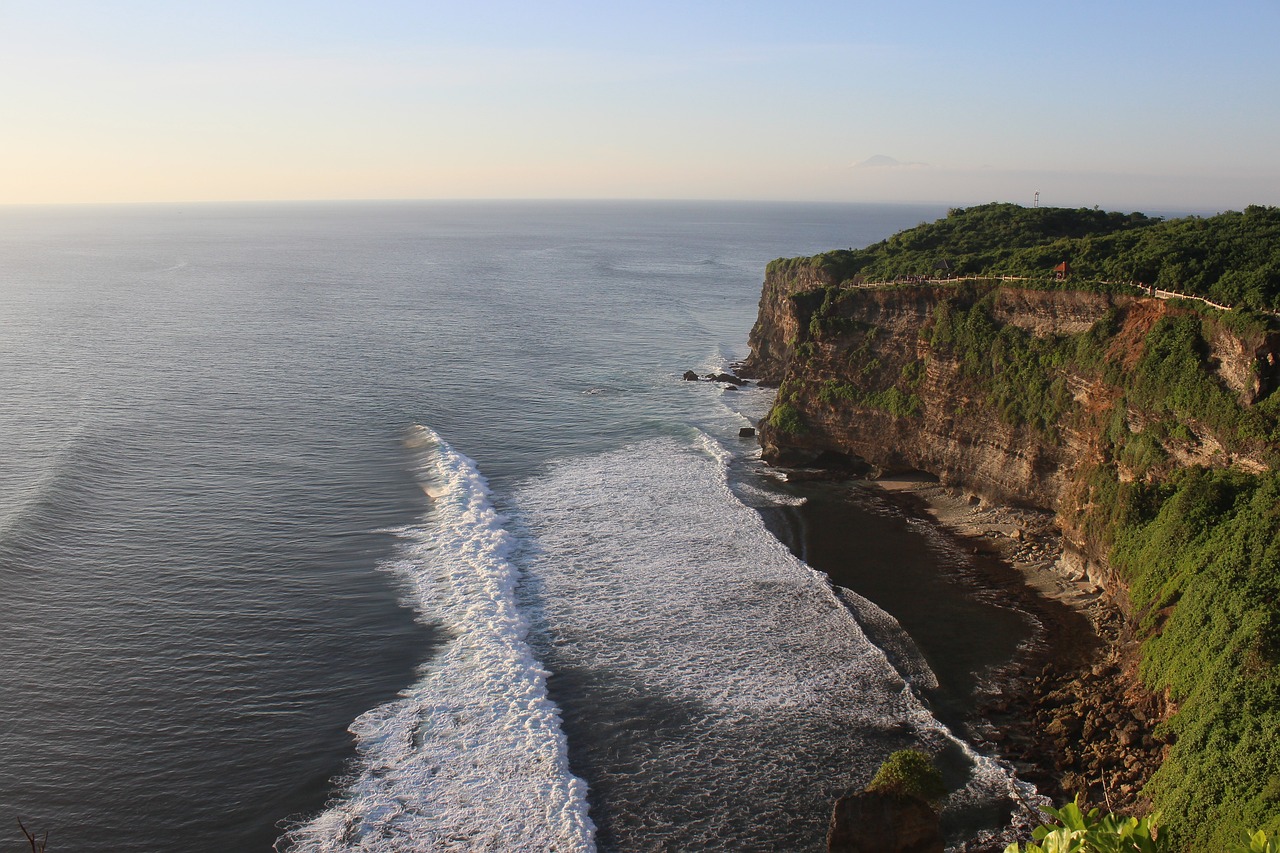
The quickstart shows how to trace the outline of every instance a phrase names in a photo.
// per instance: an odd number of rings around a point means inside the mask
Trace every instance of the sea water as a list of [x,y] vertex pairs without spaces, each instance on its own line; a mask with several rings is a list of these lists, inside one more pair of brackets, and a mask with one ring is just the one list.
[[716,371],[742,356],[768,259],[865,244],[943,212],[921,207],[762,204],[409,202],[27,208],[0,210],[0,438],[0,701],[0,816],[50,833],[50,850],[505,850],[818,849],[832,796],[865,780],[889,750],[913,745],[952,756],[958,803],[1000,796],[1009,778],[938,723],[920,697],[930,670],[883,612],[807,567],[770,534],[757,510],[794,500],[759,477],[756,447],[736,432],[766,410],[769,391],[681,381],[683,370]]

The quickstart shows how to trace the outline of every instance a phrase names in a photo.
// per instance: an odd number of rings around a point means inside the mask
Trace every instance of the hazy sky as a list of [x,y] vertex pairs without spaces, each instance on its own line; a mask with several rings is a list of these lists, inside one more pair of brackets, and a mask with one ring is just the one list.
[[1002,200],[1076,206],[1214,210],[1280,202],[1280,1],[1105,2],[808,2],[482,2],[327,1],[0,2],[0,203],[333,198],[702,198],[969,203]]

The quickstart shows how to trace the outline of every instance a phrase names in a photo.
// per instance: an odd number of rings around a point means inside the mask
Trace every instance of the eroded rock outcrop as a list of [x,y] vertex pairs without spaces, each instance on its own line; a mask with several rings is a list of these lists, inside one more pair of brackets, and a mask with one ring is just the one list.
[[925,801],[906,794],[874,791],[847,794],[836,801],[828,834],[828,853],[942,853],[944,846],[938,813]]

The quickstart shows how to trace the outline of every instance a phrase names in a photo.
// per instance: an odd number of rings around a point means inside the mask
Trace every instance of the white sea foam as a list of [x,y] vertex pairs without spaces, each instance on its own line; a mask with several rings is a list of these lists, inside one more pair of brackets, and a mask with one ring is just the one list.
[[935,674],[915,643],[894,617],[864,597],[850,590],[838,588],[834,592],[840,600],[855,616],[865,633],[872,637],[901,676],[919,690],[929,690],[937,688],[938,682]]
[[[833,595],[822,577],[797,560],[764,527],[758,516],[734,497],[722,475],[729,458],[722,448],[704,438],[697,453],[671,440],[658,440],[558,467],[552,476],[517,492],[518,506],[534,534],[529,540],[536,553],[528,555],[530,584],[542,597],[536,619],[552,638],[574,637],[575,646],[591,657],[612,660],[666,696],[685,695],[727,712],[825,707],[834,687],[885,697],[903,692],[903,683]],[[829,641],[797,648],[792,633],[820,631]]]
[[[965,754],[974,767],[957,802],[1007,793],[1010,777],[994,763],[973,753],[935,719],[821,575],[797,559],[768,531],[759,515],[736,497],[728,482],[729,454],[705,435],[692,447],[662,438],[591,458],[564,463],[516,491],[517,521],[528,533],[515,557],[527,575],[520,594],[533,626],[530,640],[555,670],[573,672],[596,692],[589,712],[571,714],[591,736],[577,742],[585,775],[613,802],[600,802],[603,828],[621,849],[743,849],[752,845],[788,849],[820,839],[835,789],[865,782],[889,750],[914,745],[936,753]],[[927,680],[925,663],[913,660],[914,676]]]
[[402,530],[402,556],[391,568],[405,580],[422,618],[441,621],[452,636],[444,650],[421,669],[421,679],[398,698],[359,717],[350,727],[357,740],[358,768],[338,800],[322,814],[286,835],[297,851],[592,851],[595,828],[587,812],[585,784],[570,772],[558,708],[546,697],[546,672],[525,644],[527,625],[513,600],[518,573],[508,558],[513,541],[491,504],[488,486],[472,461],[454,450],[430,429],[416,426],[409,441],[420,457],[421,485],[434,502],[423,524]]

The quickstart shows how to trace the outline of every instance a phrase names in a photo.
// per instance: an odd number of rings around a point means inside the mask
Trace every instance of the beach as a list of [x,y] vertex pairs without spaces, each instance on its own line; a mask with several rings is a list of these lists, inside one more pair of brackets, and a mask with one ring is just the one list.
[[[1049,801],[1061,802],[1079,794],[1095,805],[1141,812],[1150,808],[1138,791],[1158,765],[1164,745],[1140,722],[1160,719],[1159,703],[1137,681],[1135,644],[1121,605],[1062,561],[1062,539],[1050,512],[994,503],[921,474],[864,479],[799,471],[786,488],[805,498],[804,505],[783,511],[789,518],[772,524],[778,536],[837,586],[851,589],[889,613],[913,639],[936,676],[936,684],[916,686],[935,714],[985,754],[998,758]],[[926,547],[914,554],[893,529],[911,529]],[[966,850],[1004,849],[988,840],[961,847]],[[896,571],[867,574],[866,567],[883,565],[896,562]],[[887,548],[900,550],[893,558],[865,559]],[[1024,821],[1031,818],[1032,802],[1018,803]]]

